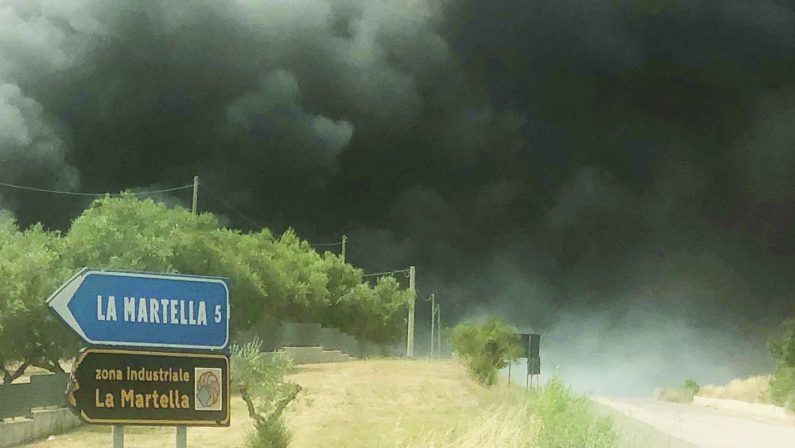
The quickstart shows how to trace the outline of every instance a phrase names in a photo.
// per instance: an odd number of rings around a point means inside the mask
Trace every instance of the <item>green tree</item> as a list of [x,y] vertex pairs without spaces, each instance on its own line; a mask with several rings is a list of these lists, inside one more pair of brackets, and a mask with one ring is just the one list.
[[12,219],[0,216],[0,315],[0,366],[3,376],[3,383],[9,383],[25,373],[27,367],[34,366],[57,372],[62,372],[59,360],[64,354],[66,349],[75,347],[76,339],[66,327],[54,317],[46,305],[46,300],[70,274],[60,263],[61,241],[57,233],[47,232],[39,224],[25,231],[20,231]]
[[789,409],[795,411],[795,319],[789,319],[784,321],[776,334],[769,340],[768,347],[770,351],[777,363],[774,371],[771,377],[769,393],[772,401],[776,404],[785,406]]
[[254,325],[270,325],[283,320],[314,322],[336,327],[356,337],[374,342],[391,342],[400,338],[406,309],[413,297],[391,277],[381,278],[373,285],[362,281],[362,271],[346,263],[332,253],[320,254],[290,230],[275,238],[267,229],[251,234],[221,227],[215,217],[209,213],[194,215],[182,207],[171,208],[151,200],[139,200],[131,194],[118,197],[108,197],[97,200],[75,220],[63,240],[63,265],[73,272],[82,267],[182,273],[196,275],[224,276],[230,279],[231,312],[230,321],[232,332],[243,331]]
[[287,405],[295,399],[302,389],[300,385],[285,381],[285,375],[292,367],[292,361],[286,353],[282,352],[275,353],[272,360],[266,362],[261,353],[262,342],[257,339],[247,344],[232,346],[232,383],[240,390],[241,396],[246,404],[249,415],[255,422],[255,431],[250,437],[248,443],[252,448],[280,448],[287,447],[290,438],[282,419],[282,414]]
[[518,332],[516,328],[496,318],[490,318],[483,324],[467,323],[459,324],[451,330],[451,342],[453,350],[464,360],[470,371],[478,382],[485,385],[495,384],[498,370],[507,367],[509,363],[517,359],[522,353]]

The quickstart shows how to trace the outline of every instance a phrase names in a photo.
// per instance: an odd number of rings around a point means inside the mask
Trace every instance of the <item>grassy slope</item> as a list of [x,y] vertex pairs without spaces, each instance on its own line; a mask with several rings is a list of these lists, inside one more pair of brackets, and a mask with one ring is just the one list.
[[[432,446],[424,442],[451,430],[457,431],[504,411],[520,394],[507,394],[505,388],[484,389],[471,381],[463,367],[452,361],[396,360],[361,360],[345,363],[298,366],[288,378],[306,388],[299,399],[288,407],[286,415],[288,425],[293,435],[292,447],[359,447]],[[217,447],[242,447],[247,433],[252,427],[241,399],[235,395],[232,401],[232,426],[228,428],[188,428],[188,446]],[[49,441],[44,440],[25,446],[30,447],[89,448],[110,446],[110,427],[86,425]],[[155,447],[174,446],[174,428],[126,427],[125,445],[139,447]]]
[[[252,425],[247,416],[245,404],[238,396],[233,396],[232,401],[232,420],[230,428],[188,428],[188,446],[212,448],[234,447],[243,446],[246,436]],[[65,434],[56,435],[54,440],[42,440],[38,442],[21,446],[29,448],[95,448],[111,446],[111,430],[110,426],[84,425]],[[136,427],[126,426],[125,431],[125,446],[147,448],[161,448],[174,446],[175,433],[174,427]]]
[[293,447],[386,447],[412,445],[425,434],[448,430],[452,426],[473,424],[505,399],[505,390],[498,388],[487,390],[473,383],[462,366],[452,361],[371,360],[332,365],[328,364],[301,367],[290,378],[304,386],[307,392],[288,412],[287,421],[293,435]]

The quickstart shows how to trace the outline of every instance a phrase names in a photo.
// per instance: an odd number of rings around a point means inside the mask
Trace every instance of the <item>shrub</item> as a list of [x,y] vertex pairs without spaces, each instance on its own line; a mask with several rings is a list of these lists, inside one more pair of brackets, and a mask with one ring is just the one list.
[[771,403],[770,396],[770,375],[758,375],[740,379],[734,379],[723,385],[706,385],[701,387],[698,392],[698,395],[706,397],[722,399],[729,399],[754,403]]
[[795,319],[787,319],[781,326],[778,332],[769,341],[768,346],[771,353],[778,363],[771,377],[769,390],[771,401],[775,404],[783,406],[792,411],[795,411]]
[[453,349],[466,363],[471,373],[478,383],[485,385],[495,384],[498,370],[506,366],[521,355],[521,350],[517,329],[496,318],[491,318],[483,324],[464,323],[456,326],[451,330],[451,341]]
[[573,394],[558,377],[553,377],[539,392],[533,403],[533,411],[536,415],[538,427],[534,439],[533,447],[542,448],[609,448],[615,446],[618,440],[618,436],[609,417],[599,416],[594,414],[591,403],[584,397]]
[[795,412],[795,367],[788,367],[780,364],[774,371],[771,377],[769,390],[771,401],[775,404],[785,407],[791,411]]
[[659,400],[678,403],[689,403],[693,401],[694,397],[699,391],[700,387],[693,379],[687,379],[676,388],[665,388],[659,393],[658,398]]
[[254,431],[249,434],[246,443],[247,447],[252,448],[287,448],[289,444],[291,437],[283,421],[279,419],[269,424],[262,422],[256,422]]
[[296,398],[302,389],[299,385],[285,381],[284,376],[292,367],[292,361],[286,353],[276,352],[271,362],[266,362],[261,353],[262,342],[256,339],[248,344],[232,346],[232,381],[239,389],[242,397],[246,404],[250,417],[255,420],[255,431],[249,436],[248,443],[251,448],[285,448],[289,442],[289,434],[282,420],[282,414],[287,405]]

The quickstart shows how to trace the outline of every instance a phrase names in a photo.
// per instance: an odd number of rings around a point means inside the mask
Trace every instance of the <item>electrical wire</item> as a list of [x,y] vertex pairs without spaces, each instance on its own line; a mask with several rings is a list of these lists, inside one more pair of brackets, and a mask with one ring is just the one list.
[[351,244],[351,241],[349,239],[348,244],[349,244],[347,249],[349,258],[354,259],[362,259],[367,264],[369,268],[374,269],[382,268],[381,270],[385,271],[387,270],[383,265],[378,263],[368,254],[364,251],[355,245],[357,244]]
[[[267,227],[263,224],[251,218],[238,210],[223,199],[221,195],[214,192],[210,189],[204,183],[200,183],[199,188],[208,193],[228,209],[251,224],[260,229]],[[338,246],[342,244],[341,242],[334,242],[330,243],[307,243],[311,246]]]
[[204,184],[200,182],[199,188],[204,190],[217,200],[228,209],[237,215],[256,227],[260,228],[265,228],[266,226],[258,222],[239,211],[224,200],[220,195],[215,193]]
[[157,190],[123,193],[96,193],[80,192],[64,191],[19,185],[4,182],[0,182],[0,186],[10,188],[22,190],[39,192],[53,194],[76,196],[101,197],[110,196],[122,196],[126,194],[141,195],[163,193],[192,188],[193,184],[182,186]]
[[404,273],[408,275],[409,271],[409,269],[403,269],[399,270],[395,270],[391,271],[381,272],[366,274],[362,275],[363,278],[366,277],[389,275],[399,273]]

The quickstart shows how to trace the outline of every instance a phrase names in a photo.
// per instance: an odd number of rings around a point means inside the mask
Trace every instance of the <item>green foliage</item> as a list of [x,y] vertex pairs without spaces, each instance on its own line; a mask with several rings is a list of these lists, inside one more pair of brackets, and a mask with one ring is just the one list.
[[58,371],[57,358],[70,352],[77,339],[46,310],[45,299],[72,274],[83,267],[220,276],[229,278],[231,303],[230,325],[233,333],[246,330],[253,325],[273,323],[283,320],[319,323],[337,328],[361,340],[383,343],[401,339],[404,313],[413,296],[392,278],[381,278],[373,285],[362,281],[362,272],[329,252],[319,254],[290,230],[275,238],[267,229],[256,233],[245,233],[221,227],[212,213],[194,215],[182,207],[171,208],[151,200],[139,200],[132,195],[98,199],[75,220],[65,235],[46,231],[38,225],[21,232],[12,219],[0,215],[0,321],[0,368],[5,380],[20,375],[30,364]]
[[778,365],[771,376],[769,391],[771,400],[775,405],[784,406],[791,411],[795,412],[795,367],[790,367]]
[[775,369],[771,377],[769,390],[771,401],[778,405],[784,406],[795,412],[795,319],[789,319],[783,322],[778,332],[769,341],[768,346],[771,353],[776,360],[777,364]]
[[362,282],[361,271],[346,263],[332,253],[319,254],[290,229],[276,239],[268,230],[247,234],[220,227],[213,214],[205,213],[197,216],[182,208],[170,208],[150,200],[138,200],[132,196],[99,199],[74,222],[65,239],[66,265],[74,269],[84,266],[158,272],[178,272],[197,275],[223,276],[230,279],[232,303],[231,325],[234,331],[243,331],[258,322],[288,320],[332,325],[353,336],[375,342],[391,342],[401,337],[402,316],[412,296],[391,278],[380,279],[374,286]]
[[246,446],[250,448],[288,448],[291,437],[283,421],[280,419],[270,425],[268,425],[257,422],[254,429],[249,435],[246,442]]
[[532,403],[533,410],[538,420],[538,427],[533,446],[540,448],[608,448],[616,446],[618,437],[610,418],[596,416],[593,412],[591,403],[584,397],[573,394],[558,377],[553,377],[538,393]]
[[678,403],[691,403],[701,387],[692,379],[686,379],[684,382],[675,388],[665,388],[657,395],[659,400]]
[[269,362],[264,359],[261,352],[262,343],[258,339],[246,344],[232,346],[232,381],[235,387],[239,389],[242,397],[246,403],[250,417],[255,420],[255,431],[249,436],[248,445],[253,448],[285,448],[289,442],[289,436],[282,419],[282,413],[285,408],[301,391],[301,386],[284,381],[284,376],[292,367],[292,361],[286,353],[278,352],[274,354],[273,359]]
[[795,319],[786,319],[781,325],[777,333],[769,340],[768,345],[769,350],[779,364],[788,367],[795,367]]
[[69,275],[69,271],[65,269],[60,261],[61,241],[57,233],[47,232],[39,225],[21,232],[11,218],[3,217],[0,221],[0,305],[0,365],[3,375],[3,382],[9,382],[22,374],[28,366],[36,366],[56,371],[61,371],[58,361],[66,349],[74,346],[76,340],[66,328],[54,317],[45,304],[45,300]]
[[464,323],[458,325],[451,330],[451,342],[453,349],[466,363],[471,373],[480,384],[489,385],[495,384],[498,370],[503,368],[522,354],[518,333],[516,328],[496,318],[490,318],[484,324]]

